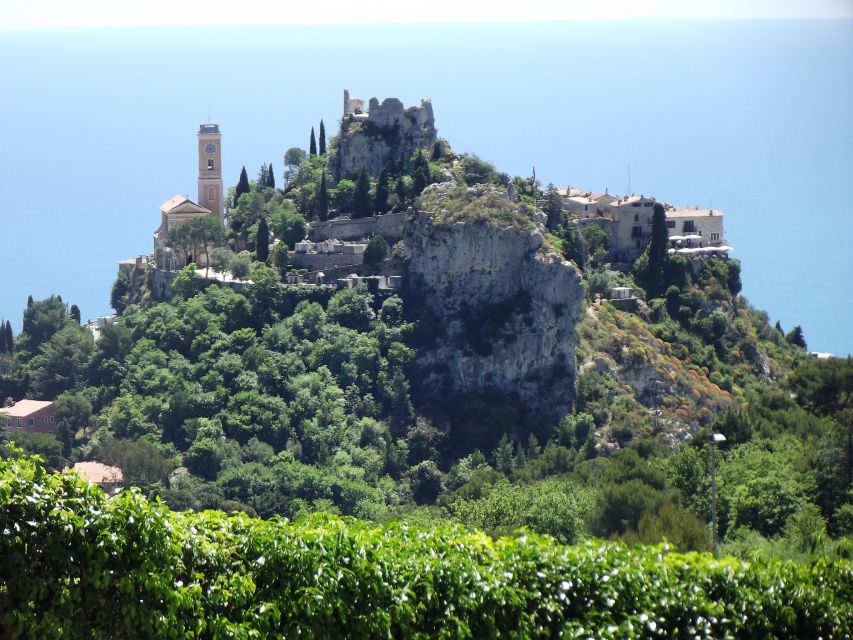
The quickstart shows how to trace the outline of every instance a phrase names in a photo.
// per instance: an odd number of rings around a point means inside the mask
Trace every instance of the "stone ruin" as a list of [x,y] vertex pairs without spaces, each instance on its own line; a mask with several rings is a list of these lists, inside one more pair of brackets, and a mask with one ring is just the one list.
[[431,101],[425,98],[420,104],[406,108],[398,98],[386,98],[381,103],[374,97],[369,100],[367,109],[364,108],[364,100],[351,97],[348,90],[344,90],[344,111],[342,119],[337,152],[331,159],[331,168],[337,181],[344,178],[355,179],[364,168],[375,179],[389,161],[401,158],[406,162],[419,147],[429,154],[437,140],[437,135]]

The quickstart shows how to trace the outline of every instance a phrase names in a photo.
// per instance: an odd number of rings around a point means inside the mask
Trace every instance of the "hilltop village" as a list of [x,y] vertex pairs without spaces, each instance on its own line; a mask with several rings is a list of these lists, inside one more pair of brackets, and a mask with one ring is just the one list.
[[[437,389],[447,383],[458,393],[497,387],[520,396],[530,407],[552,406],[556,412],[571,409],[577,372],[574,349],[583,292],[567,255],[583,268],[582,260],[564,249],[558,278],[571,275],[562,288],[543,288],[542,282],[553,282],[555,275],[534,275],[542,268],[543,237],[552,233],[587,243],[590,257],[601,268],[627,272],[650,245],[655,208],[665,211],[667,253],[689,259],[698,274],[703,259],[726,258],[732,249],[725,240],[724,215],[720,210],[674,206],[647,195],[598,193],[576,187],[540,187],[531,179],[511,178],[475,156],[456,156],[437,132],[430,100],[407,108],[397,98],[362,100],[345,93],[339,133],[327,147],[321,122],[319,151],[312,128],[310,153],[297,148],[288,150],[283,188],[276,188],[272,165],[262,167],[256,182],[249,183],[244,167],[238,186],[227,191],[222,177],[223,134],[217,123],[201,123],[197,133],[197,199],[178,193],[161,204],[151,252],[121,262],[112,302],[119,312],[129,304],[172,299],[174,280],[194,264],[193,277],[240,291],[254,284],[251,260],[272,265],[285,285],[332,290],[363,287],[382,299],[415,285],[449,326],[446,340],[459,341],[456,319],[471,304],[506,306],[509,299],[539,300],[563,311],[554,322],[545,314],[527,316],[527,325],[512,326],[522,315],[511,309],[503,330],[523,337],[497,351],[460,353],[446,347],[422,354],[419,361]],[[433,223],[460,194],[472,203],[496,198],[515,224],[527,221],[526,233],[511,235],[460,228],[436,235]],[[595,290],[595,300],[607,300],[616,308],[632,312],[640,308],[632,287],[615,280],[607,288]],[[96,338],[117,316],[107,316],[85,324]],[[563,371],[561,384],[554,384],[546,370]],[[31,416],[14,414],[15,424],[26,427]],[[684,438],[697,427],[679,430]],[[51,430],[52,419],[38,428]],[[482,283],[471,274],[487,274]],[[647,394],[648,379],[639,383]],[[531,382],[544,376],[550,383]],[[33,411],[51,411],[40,405]]]
[[[292,284],[356,286],[365,278],[380,288],[399,288],[402,275],[399,261],[386,260],[380,269],[365,268],[364,259],[370,237],[381,236],[390,247],[401,240],[406,219],[415,213],[414,207],[398,205],[385,211],[371,210],[366,217],[358,218],[345,209],[334,212],[330,220],[309,219],[306,236],[288,247],[289,268],[281,273],[285,282]],[[373,97],[366,107],[364,100],[353,98],[345,91],[338,148],[330,161],[329,189],[334,189],[333,174],[338,181],[356,179],[363,170],[375,181],[396,157],[410,155],[419,150],[433,155],[440,148],[430,100],[407,109],[394,97],[380,102]],[[212,217],[227,225],[228,213],[238,204],[226,196],[222,176],[222,134],[217,123],[200,124],[198,135],[198,201],[181,194],[169,198],[160,206],[160,225],[154,233],[154,249],[151,254],[122,262],[122,266],[156,270],[155,287],[161,297],[168,297],[169,276],[194,261],[200,276],[239,287],[247,280],[235,278],[225,268],[211,275],[209,252],[192,255],[193,248],[170,241],[169,234],[178,225],[194,218]],[[567,221],[582,230],[592,224],[606,233],[606,261],[618,269],[626,269],[646,249],[652,234],[652,216],[657,199],[647,195],[598,193],[576,187],[557,187]],[[727,257],[732,248],[726,243],[723,211],[695,206],[681,207],[663,202],[671,253],[689,257],[715,256]],[[282,242],[281,238],[270,237],[273,244]],[[443,177],[453,180],[451,172]]]

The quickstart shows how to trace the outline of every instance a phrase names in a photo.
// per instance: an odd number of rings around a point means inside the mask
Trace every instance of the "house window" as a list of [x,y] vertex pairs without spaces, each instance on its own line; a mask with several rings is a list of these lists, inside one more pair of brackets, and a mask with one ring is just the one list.
[[711,241],[719,241],[720,237],[720,234],[718,233],[713,233],[712,231],[711,236]]
[[653,202],[647,201],[648,202],[644,202],[643,205],[645,207],[649,207],[653,206]]
[[55,417],[54,416],[50,416],[49,421],[50,419],[50,423],[53,423],[55,421]]
[[44,416],[44,422],[46,425],[49,421],[49,417],[48,416]]
[[667,220],[666,223],[667,228],[672,229],[674,229],[676,225],[676,222],[673,220]]
[[695,221],[693,221],[687,220],[689,221],[684,221],[683,231],[686,232],[695,232],[696,230]]
[[634,217],[634,221],[637,222],[639,221],[639,214],[635,214]]
[[584,211],[587,211],[588,209],[588,205],[584,205]]
[[631,204],[633,205],[631,206],[636,207],[640,207],[641,205],[641,203],[639,202],[635,202]]
[[210,157],[207,161],[207,169],[209,170],[213,170],[214,168],[214,160],[211,158]]
[[638,238],[642,237],[642,227],[638,225],[637,225],[632,228],[632,232],[631,237],[634,238]]
[[29,418],[28,421],[28,425],[30,426],[34,426],[35,422],[35,419],[33,418]]
[[215,201],[216,199],[216,191],[215,187],[209,187],[208,190],[208,198],[207,196],[208,201]]

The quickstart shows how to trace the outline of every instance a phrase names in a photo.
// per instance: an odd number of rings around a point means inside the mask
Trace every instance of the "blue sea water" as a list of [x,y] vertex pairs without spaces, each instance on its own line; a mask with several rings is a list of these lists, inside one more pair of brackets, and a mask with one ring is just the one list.
[[474,152],[512,174],[536,175],[541,181],[620,193],[630,190],[677,204],[711,206],[725,211],[727,236],[743,266],[744,295],[787,329],[801,323],[810,349],[848,355],[853,346],[853,21],[721,21],[717,22],[583,22],[558,24],[361,26],[208,29],[0,31],[0,318],[9,318],[18,330],[28,293],[39,299],[55,292],[81,307],[84,320],[109,312],[109,293],[118,260],[150,251],[160,203],[179,192],[196,197],[196,130],[208,117],[222,126],[225,182],[234,184],[244,164],[252,177],[263,162],[272,162],[281,180],[283,152],[290,146],[307,146],[310,128],[324,118],[329,136],[336,132],[345,87],[357,98],[399,96],[407,105],[431,96],[440,133],[458,151]]

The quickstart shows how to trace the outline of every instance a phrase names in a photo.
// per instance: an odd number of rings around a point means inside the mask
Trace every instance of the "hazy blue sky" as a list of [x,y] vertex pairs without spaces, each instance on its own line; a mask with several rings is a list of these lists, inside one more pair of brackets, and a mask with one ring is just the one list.
[[344,24],[554,21],[583,20],[805,18],[853,18],[853,2],[849,0],[650,0],[555,1],[551,0],[492,0],[488,2],[461,2],[457,0],[431,0],[428,4],[404,2],[397,0],[316,0],[312,2],[270,2],[266,0],[246,0],[236,3],[231,0],[148,0],[141,2],[114,0],[1,0],[0,5],[0,29],[60,27],[223,26],[313,24]]

